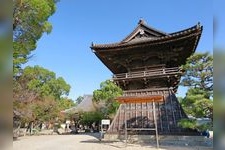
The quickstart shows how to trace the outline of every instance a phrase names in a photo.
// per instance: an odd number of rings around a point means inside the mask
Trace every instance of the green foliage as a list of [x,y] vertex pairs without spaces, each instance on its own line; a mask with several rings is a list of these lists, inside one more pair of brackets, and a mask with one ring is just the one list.
[[60,116],[60,111],[71,107],[75,105],[73,101],[64,97],[64,96],[68,95],[71,86],[67,84],[62,77],[57,78],[54,72],[50,71],[39,66],[30,67],[29,66],[24,69],[22,73],[14,78],[13,91],[13,109],[21,113],[22,113],[22,118],[23,122],[28,122],[35,119],[45,121],[54,119],[56,116]]
[[107,80],[103,82],[100,85],[100,89],[96,90],[95,90],[93,94],[94,94],[93,97],[96,102],[103,100],[107,101],[111,101],[115,99],[116,97],[121,96],[122,92],[122,90],[111,81],[109,80]]
[[52,28],[51,24],[48,21],[49,17],[55,13],[56,7],[56,2],[59,0],[13,0],[13,102],[14,110],[18,110],[23,115],[22,119],[25,121],[30,121],[34,119],[45,120],[50,120],[54,118],[59,115],[60,110],[66,108],[70,107],[74,105],[73,101],[62,97],[69,94],[70,87],[61,76],[57,78],[54,72],[48,70],[38,66],[30,67],[29,66],[24,69],[21,69],[21,65],[26,63],[31,56],[32,58],[31,52],[36,49],[36,45],[38,40],[42,37],[43,33],[49,34],[51,32]]
[[196,120],[186,119],[182,119],[178,124],[178,125],[183,127],[184,128],[196,129],[197,128],[197,124]]
[[208,98],[210,98],[210,96],[213,96],[213,56],[208,53],[197,53],[188,58],[188,59],[185,65],[182,66],[182,69],[185,70],[185,73],[181,82],[181,85],[194,88],[198,88],[202,90],[208,94]]
[[33,112],[32,111],[32,106],[31,104],[33,103],[28,103],[17,101],[13,101],[13,110],[20,113],[21,114],[20,119],[22,123],[24,123],[34,120]]
[[[74,114],[73,112],[69,112],[64,114],[64,119],[63,117],[64,121],[67,120],[73,120],[75,115]],[[76,118],[78,121],[79,118],[79,114],[78,117]]]
[[75,104],[74,101],[71,99],[65,98],[61,98],[61,100],[57,101],[61,111],[62,110],[68,109],[72,107],[76,106],[76,102]]
[[21,113],[21,120],[23,123],[33,121],[35,120],[46,121],[54,120],[58,115],[59,117],[60,110],[58,104],[57,106],[57,101],[55,101],[53,97],[46,97],[40,100],[36,100],[32,102],[28,102],[28,103],[18,101],[14,101],[13,105],[14,109],[15,110]]
[[184,110],[187,114],[197,118],[206,117],[211,118],[212,120],[213,116],[213,101],[210,99],[208,99],[208,94],[202,90],[198,88],[190,88],[187,93],[186,95],[181,102],[181,104],[184,109]]
[[[181,85],[189,87],[185,97],[182,99],[181,97],[179,100],[186,114],[194,117],[195,118],[200,118],[204,117],[209,118],[213,121],[213,66],[213,56],[208,53],[204,53],[202,54],[198,53],[193,55],[189,58],[188,59],[187,64],[181,67],[185,70],[185,73],[181,82]],[[197,125],[195,120],[194,119],[190,120],[185,119],[180,122],[180,126],[187,128],[202,130],[205,128],[209,127],[211,125]]]
[[22,64],[26,63],[31,56],[30,55],[32,51],[36,48],[36,44],[37,42],[41,37],[43,33],[50,33],[52,28],[51,24],[48,22],[48,18],[55,12],[56,8],[56,1],[54,0],[14,0],[13,3],[13,70],[14,74],[20,73],[19,72]]
[[28,122],[33,120],[46,121],[54,121],[55,118],[58,117],[61,119],[65,119],[61,116],[60,112],[65,109],[73,107],[75,104],[71,99],[63,98],[61,100],[57,100],[57,102],[54,97],[52,97],[48,96],[41,99],[36,100],[32,102],[27,103],[16,101],[14,101],[14,109],[15,109],[23,114],[21,118],[23,123]]
[[92,123],[96,122],[96,123],[100,122],[103,118],[103,114],[100,112],[85,112],[83,113],[82,114],[80,120],[80,122],[81,124],[90,126]]
[[178,124],[178,126],[180,126],[184,128],[195,129],[197,129],[199,131],[206,131],[207,129],[212,130],[212,123],[198,124],[196,120],[194,119],[182,119]]
[[83,101],[84,97],[83,96],[79,96],[76,100],[76,104],[79,104]]
[[[24,68],[22,75],[18,77],[14,84],[18,86],[21,86],[21,89],[27,89],[29,90],[28,93],[34,93],[40,97],[51,96],[52,96],[56,99],[60,99],[61,97],[69,94],[70,86],[70,85],[66,83],[64,79],[62,77],[56,78],[56,77],[55,73],[39,66],[35,66],[33,67],[27,66],[29,67]],[[18,93],[24,94],[24,92],[22,93],[20,91],[16,93]]]
[[110,114],[111,114],[115,113],[118,107],[119,107],[119,103],[114,99],[122,95],[122,89],[117,86],[116,84],[109,80],[106,80],[100,84],[100,89],[94,91],[93,94],[93,100],[98,103],[101,102],[105,103],[105,109],[103,109],[106,116]]
[[53,97],[47,97],[41,100],[37,101],[31,105],[32,107],[33,117],[38,120],[44,121],[48,121],[53,120],[57,117],[59,116],[60,108],[58,104],[57,106],[57,101],[55,101]]

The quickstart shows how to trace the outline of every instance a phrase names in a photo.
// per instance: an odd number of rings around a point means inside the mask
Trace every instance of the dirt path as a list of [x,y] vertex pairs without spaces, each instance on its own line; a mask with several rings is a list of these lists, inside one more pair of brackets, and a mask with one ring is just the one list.
[[[140,145],[130,144],[129,143],[127,147],[125,147],[125,143],[121,142],[101,142],[96,138],[94,136],[88,135],[81,135],[77,134],[79,135],[51,135],[33,136],[29,136],[21,137],[16,141],[13,142],[13,150],[156,150],[155,146],[145,145]],[[160,150],[191,150],[196,149],[198,148],[190,147],[177,147],[171,146],[163,147],[161,146]]]

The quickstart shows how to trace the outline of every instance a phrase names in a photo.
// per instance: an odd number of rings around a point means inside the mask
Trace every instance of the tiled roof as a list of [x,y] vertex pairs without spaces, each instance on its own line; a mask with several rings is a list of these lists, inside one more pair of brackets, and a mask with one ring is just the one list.
[[71,113],[82,112],[88,112],[95,111],[96,109],[94,106],[92,101],[93,97],[92,95],[86,95],[82,96],[85,98],[81,101],[81,103],[74,107],[67,109],[61,112],[67,113]]
[[139,30],[143,30],[142,29],[146,31],[150,31],[156,35],[160,36],[164,36],[168,34],[167,33],[160,31],[152,27],[148,26],[144,20],[142,18],[139,22],[137,27],[125,38],[121,41],[121,43],[129,41],[129,40],[132,36],[136,36],[134,35],[138,33],[136,32],[139,32]]
[[[142,44],[155,44],[160,43],[167,42],[171,40],[174,40],[179,39],[186,36],[197,36],[201,34],[203,26],[202,28],[198,22],[198,24],[190,28],[180,31],[168,34],[164,34],[164,35],[152,38],[145,37],[143,38],[138,38],[134,40],[131,40],[127,42],[125,42],[129,37],[129,36],[133,35],[136,31],[135,30],[126,38],[120,42],[116,43],[106,44],[92,44],[91,49],[96,50],[110,49],[119,48],[128,47],[137,45]],[[138,28],[137,26],[136,30]]]
[[[171,67],[176,67],[184,64],[186,59],[192,54],[193,54],[196,49],[202,33],[203,27],[199,23],[196,25],[186,29],[176,32],[167,34],[163,34],[158,31],[147,28],[145,24],[143,29],[138,27],[145,23],[141,22],[135,30],[121,42],[109,44],[92,44],[91,48],[95,54],[105,65],[110,70],[115,74],[128,72],[127,71],[132,68],[132,61],[135,62],[135,60],[145,59],[151,61],[150,58],[154,59],[159,62],[162,62]],[[173,62],[170,61],[173,60]]]

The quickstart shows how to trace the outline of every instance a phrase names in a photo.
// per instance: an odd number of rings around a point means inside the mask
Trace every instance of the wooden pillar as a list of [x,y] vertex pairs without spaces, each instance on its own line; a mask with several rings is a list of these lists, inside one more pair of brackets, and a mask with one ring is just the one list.
[[120,125],[121,117],[121,103],[118,110],[118,128],[117,132],[121,131],[120,130],[121,123]]
[[155,110],[155,103],[153,100],[153,114],[155,127],[156,136],[157,148],[158,150],[159,146],[158,133],[157,120]]
[[161,131],[163,131],[162,117],[160,106],[159,102],[158,105],[158,112],[159,116],[160,126]]
[[137,103],[135,103],[135,118],[136,118],[135,122],[135,126],[137,126],[138,123],[137,118]]
[[143,123],[144,125],[143,120],[143,109],[142,104],[144,103],[140,103],[141,107],[141,128],[143,128]]
[[124,115],[125,121],[125,143],[127,147],[127,104],[125,102],[125,107],[124,112],[125,110],[125,117]]
[[165,114],[167,122],[167,129],[170,133],[170,127],[168,115],[167,110],[166,106],[167,108],[167,104],[165,103],[167,103],[165,95],[166,95],[165,91],[163,91],[163,96],[164,104]]
[[171,108],[173,119],[173,123],[175,126],[176,122],[174,111],[172,105],[173,107],[172,96],[172,92],[170,88],[169,90],[169,96]]

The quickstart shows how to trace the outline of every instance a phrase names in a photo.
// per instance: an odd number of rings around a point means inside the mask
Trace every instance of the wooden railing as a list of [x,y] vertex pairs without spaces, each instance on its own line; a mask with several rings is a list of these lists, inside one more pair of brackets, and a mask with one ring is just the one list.
[[175,67],[171,68],[166,68],[154,69],[142,71],[131,72],[118,74],[113,75],[113,79],[114,81],[118,80],[129,79],[139,78],[148,77],[153,77],[162,76],[175,75],[177,74],[178,75],[182,73],[179,67]]

